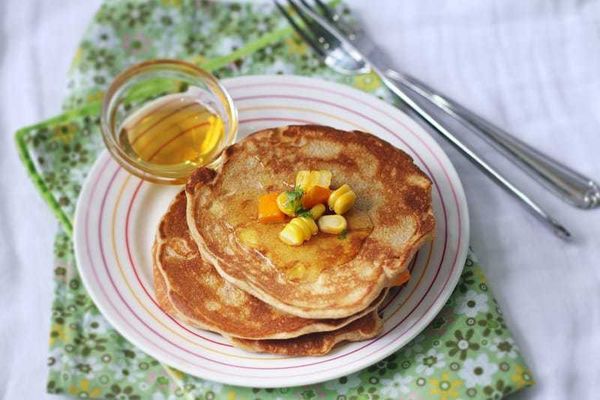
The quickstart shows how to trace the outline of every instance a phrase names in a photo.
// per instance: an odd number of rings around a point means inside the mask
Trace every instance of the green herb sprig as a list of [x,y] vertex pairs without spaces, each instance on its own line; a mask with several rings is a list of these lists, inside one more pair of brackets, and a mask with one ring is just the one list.
[[286,195],[285,208],[293,210],[297,216],[299,212],[303,210],[302,205],[302,197],[304,192],[301,188],[296,188],[291,191],[285,191]]

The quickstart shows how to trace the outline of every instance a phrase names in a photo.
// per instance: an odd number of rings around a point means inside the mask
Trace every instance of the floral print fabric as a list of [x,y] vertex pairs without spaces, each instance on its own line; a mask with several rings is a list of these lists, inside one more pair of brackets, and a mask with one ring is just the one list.
[[[400,351],[358,373],[320,384],[294,388],[257,389],[233,387],[189,376],[159,363],[130,344],[106,322],[82,287],[75,264],[70,234],[76,200],[86,174],[103,146],[99,129],[100,100],[111,79],[126,66],[145,59],[168,58],[186,59],[211,70],[220,77],[253,74],[293,74],[317,76],[351,85],[385,98],[385,92],[374,75],[341,76],[326,68],[293,33],[270,3],[244,3],[197,0],[112,0],[104,3],[92,22],[75,57],[68,80],[69,93],[64,103],[65,114],[17,132],[17,141],[22,158],[33,180],[62,223],[62,228],[55,239],[55,292],[50,339],[48,391],[84,398],[129,399],[318,399],[496,399],[533,384],[533,378],[523,360],[473,255],[469,254],[460,282],[447,304],[425,331]],[[348,11],[341,7],[342,12],[349,18]]]

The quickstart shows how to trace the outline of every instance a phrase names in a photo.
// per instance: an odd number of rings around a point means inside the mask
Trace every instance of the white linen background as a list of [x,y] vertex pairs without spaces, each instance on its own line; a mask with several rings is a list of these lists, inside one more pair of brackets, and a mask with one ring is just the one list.
[[[600,180],[600,1],[568,0],[458,0],[452,1],[396,0],[368,1],[351,0],[351,4],[377,42],[394,58],[398,66],[455,98],[553,156]],[[484,268],[509,325],[537,379],[537,385],[513,398],[542,399],[596,399],[600,372],[600,211],[578,211],[557,200],[477,141],[472,141],[483,153],[551,211],[575,233],[575,242],[567,244],[557,239],[517,203],[444,143],[465,185],[471,216],[471,243]],[[81,35],[101,1],[1,0],[0,5],[0,319],[0,396],[7,399],[57,398],[45,394],[47,345],[52,294],[52,240],[58,224],[32,185],[18,159],[12,135],[18,128],[58,114],[64,90],[66,72]]]

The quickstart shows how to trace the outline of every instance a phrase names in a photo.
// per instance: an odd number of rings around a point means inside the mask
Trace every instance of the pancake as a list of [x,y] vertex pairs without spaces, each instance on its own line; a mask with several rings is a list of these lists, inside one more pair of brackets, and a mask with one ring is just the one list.
[[[217,170],[202,167],[193,173],[186,186],[188,223],[190,231],[204,258],[212,264],[223,278],[281,311],[305,318],[340,318],[352,315],[363,310],[377,298],[385,287],[392,286],[420,246],[432,238],[435,224],[431,203],[431,181],[413,162],[410,156],[381,139],[364,132],[346,132],[323,126],[305,125],[262,130],[225,149],[222,163]],[[257,198],[270,191],[291,190],[297,171],[329,169],[333,174],[332,188],[348,183],[358,195],[357,203],[348,214],[348,235],[341,237],[320,233],[299,247],[288,246],[277,238],[284,224],[260,224],[257,219]],[[299,278],[298,270],[305,271]]]
[[289,356],[313,356],[324,355],[328,353],[338,344],[344,342],[352,342],[366,340],[375,337],[381,333],[383,326],[383,321],[379,316],[377,311],[373,311],[368,314],[337,330],[329,332],[321,332],[304,335],[296,338],[283,340],[253,340],[234,338],[230,338],[234,345],[245,350],[256,352],[264,352]]
[[[293,338],[283,339],[271,339],[261,340],[227,337],[235,347],[254,352],[265,352],[290,356],[313,356],[324,355],[330,352],[334,346],[340,343],[366,340],[376,336],[381,332],[383,324],[376,311],[371,311],[365,315],[336,330],[327,332],[316,332]],[[179,320],[190,321],[174,307],[168,296],[166,281],[158,269],[154,269],[154,275],[156,295],[163,310]]]
[[230,336],[252,339],[285,339],[315,332],[330,331],[340,328],[369,313],[376,308],[382,300],[382,296],[364,310],[350,317],[338,319],[306,319],[283,313],[239,289],[222,278],[211,265],[203,260],[194,242],[190,237],[186,219],[186,200],[185,193],[181,191],[173,200],[159,225],[154,247],[154,278],[159,304],[171,315],[191,325]]

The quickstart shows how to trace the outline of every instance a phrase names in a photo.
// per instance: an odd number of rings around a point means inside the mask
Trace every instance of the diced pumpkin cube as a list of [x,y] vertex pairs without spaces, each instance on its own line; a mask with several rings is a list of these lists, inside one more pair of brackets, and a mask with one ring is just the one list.
[[331,193],[330,189],[320,186],[314,186],[304,194],[302,198],[302,205],[304,209],[310,209],[316,205],[324,203],[326,204],[328,200]]
[[259,222],[264,223],[272,223],[283,222],[286,220],[286,216],[279,208],[277,204],[277,196],[280,195],[276,192],[271,192],[260,196],[258,202],[258,218]]

